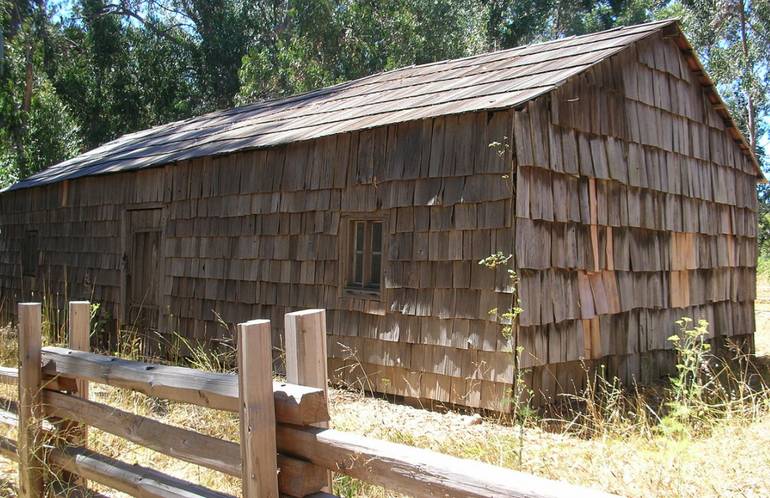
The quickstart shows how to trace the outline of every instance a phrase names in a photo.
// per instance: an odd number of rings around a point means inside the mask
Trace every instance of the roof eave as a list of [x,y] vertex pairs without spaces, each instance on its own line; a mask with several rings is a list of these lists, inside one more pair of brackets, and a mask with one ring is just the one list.
[[[717,114],[723,119],[726,130],[741,149],[750,159],[756,170],[757,183],[769,183],[765,175],[753,149],[735,122],[727,108],[726,104],[719,93],[714,82],[706,71],[697,54],[682,30],[680,24],[676,22],[664,28],[663,37],[673,39],[685,56],[691,71],[697,75],[702,88]],[[672,30],[666,34],[665,29]]]

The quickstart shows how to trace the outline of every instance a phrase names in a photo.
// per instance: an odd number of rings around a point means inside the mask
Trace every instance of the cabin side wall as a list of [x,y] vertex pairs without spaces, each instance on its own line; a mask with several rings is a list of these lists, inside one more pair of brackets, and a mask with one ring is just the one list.
[[87,299],[102,303],[105,313],[115,317],[120,297],[121,246],[120,242],[121,208],[127,193],[115,183],[105,182],[103,178],[85,178],[79,180],[0,194],[0,315],[5,320],[15,318],[16,302],[28,300],[41,300],[48,296],[47,303],[61,306],[66,300]]
[[[192,160],[162,168],[74,180],[66,183],[2,194],[0,282],[7,305],[45,292],[102,303],[104,316],[125,321],[127,247],[127,224],[138,208],[162,210],[162,251],[159,264],[161,297],[160,332],[177,332],[192,340],[207,341],[228,337],[217,316],[229,324],[256,318],[271,318],[276,332],[273,345],[280,348],[283,313],[301,308],[327,308],[331,376],[379,392],[501,410],[513,373],[510,345],[490,310],[510,308],[513,290],[505,269],[488,270],[477,262],[492,253],[513,252],[511,150],[505,147],[512,130],[512,111],[439,117],[262,150]],[[381,218],[387,230],[381,299],[350,298],[343,290],[342,264],[347,256],[341,238],[349,218]],[[38,242],[35,276],[21,277],[24,240],[27,233],[37,232]]]
[[516,252],[523,312],[519,319],[518,345],[524,348],[522,363],[536,392],[552,395],[585,378],[580,358],[594,360],[625,381],[651,382],[672,370],[674,357],[668,337],[678,331],[675,321],[684,316],[707,320],[717,344],[729,339],[753,347],[757,205],[754,167],[727,132],[674,41],[658,35],[610,59],[514,114],[516,177]]

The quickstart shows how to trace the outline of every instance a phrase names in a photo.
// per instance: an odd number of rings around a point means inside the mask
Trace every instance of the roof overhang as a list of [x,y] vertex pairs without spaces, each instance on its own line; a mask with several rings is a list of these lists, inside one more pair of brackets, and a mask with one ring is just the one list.
[[719,93],[714,82],[707,73],[696,52],[685,35],[678,21],[662,29],[663,36],[673,40],[683,53],[691,71],[696,74],[706,96],[716,112],[723,119],[726,130],[744,153],[749,157],[755,168],[758,183],[768,183],[767,179],[753,149],[737,126],[726,105]]

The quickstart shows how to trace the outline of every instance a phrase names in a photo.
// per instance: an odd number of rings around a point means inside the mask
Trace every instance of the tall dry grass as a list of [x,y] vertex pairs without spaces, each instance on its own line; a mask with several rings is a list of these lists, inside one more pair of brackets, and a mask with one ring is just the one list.
[[[585,391],[561,398],[560,408],[544,414],[525,405],[515,407],[516,418],[488,417],[482,419],[456,411],[439,412],[417,409],[366,394],[372,388],[366,381],[351,389],[331,389],[332,424],[334,428],[477,460],[629,496],[770,496],[770,483],[765,474],[770,465],[770,394],[767,383],[768,366],[765,357],[770,351],[770,306],[758,301],[758,359],[747,356],[737,347],[729,357],[716,356],[709,348],[707,323],[682,322],[676,345],[679,356],[678,374],[666,384],[645,389],[623,387],[617,380],[588,372]],[[92,384],[93,400],[216,437],[238,441],[238,423],[236,415],[162,400],[125,390]],[[96,430],[89,431],[90,448],[128,462],[146,466],[237,496],[240,481],[213,471],[179,461]],[[215,352],[173,334],[168,340],[166,353],[188,367],[229,372],[234,364],[232,348],[226,345]],[[332,492],[340,496],[392,497],[398,494],[337,474]],[[15,365],[17,339],[12,326],[0,330],[0,364]],[[0,496],[13,496],[14,466],[0,464]],[[121,354],[138,360],[143,349],[138,337],[127,337]],[[5,389],[1,396],[13,398],[13,391]],[[117,497],[113,491],[97,487],[100,491]],[[526,401],[528,396],[511,396]]]
[[[709,341],[708,324],[685,319],[680,322],[680,333],[670,340],[675,343],[678,355],[677,374],[664,384],[647,388],[625,387],[618,380],[584,371],[587,377],[586,388],[578,394],[561,396],[561,403],[546,414],[519,408],[519,420],[488,418],[478,425],[473,417],[457,413],[438,414],[392,404],[380,399],[353,397],[336,406],[334,416],[335,427],[389,440],[422,447],[629,496],[770,496],[770,480],[765,475],[770,463],[770,390],[768,386],[768,367],[765,359],[747,355],[737,346],[725,356],[712,353]],[[344,478],[336,491],[345,496],[395,496],[385,490]],[[770,329],[762,329],[759,335],[770,335]]]

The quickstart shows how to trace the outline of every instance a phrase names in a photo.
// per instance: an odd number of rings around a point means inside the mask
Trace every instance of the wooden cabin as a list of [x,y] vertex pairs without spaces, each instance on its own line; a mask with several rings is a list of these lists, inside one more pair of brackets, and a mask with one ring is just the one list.
[[[273,320],[275,348],[280,350],[283,313],[303,308],[327,309],[330,376],[383,393],[504,411],[517,364],[533,389],[548,396],[581,385],[582,363],[602,366],[625,381],[649,382],[672,370],[673,353],[668,339],[681,316],[707,319],[716,342],[732,340],[751,349],[754,319],[757,212],[756,182],[763,180],[760,168],[675,21],[662,21],[382,73],[301,95],[218,112],[129,134],[17,183],[0,194],[0,290],[6,311],[17,301],[44,294],[101,302],[104,318],[115,330],[136,327],[210,343],[227,335],[226,324],[264,317]],[[514,256],[495,270],[479,264],[481,259],[495,253]],[[504,310],[522,307],[510,334],[503,333]],[[511,351],[523,348],[517,363]]]

